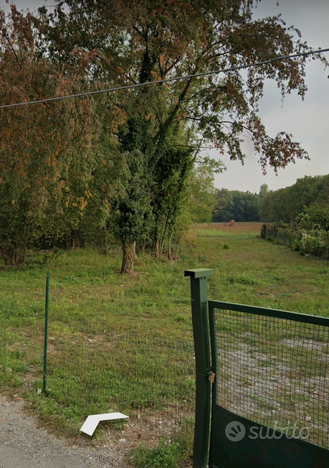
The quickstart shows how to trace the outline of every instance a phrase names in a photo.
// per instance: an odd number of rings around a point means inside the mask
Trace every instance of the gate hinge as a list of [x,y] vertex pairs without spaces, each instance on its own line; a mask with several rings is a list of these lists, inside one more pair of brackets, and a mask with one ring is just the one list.
[[211,383],[213,384],[215,380],[215,373],[214,373],[211,371],[210,373],[209,371],[208,378],[210,382]]

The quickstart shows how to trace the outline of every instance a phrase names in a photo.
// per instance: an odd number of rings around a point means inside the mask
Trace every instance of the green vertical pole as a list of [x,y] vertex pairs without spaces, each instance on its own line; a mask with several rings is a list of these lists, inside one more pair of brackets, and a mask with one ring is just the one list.
[[210,341],[208,317],[207,290],[207,277],[212,275],[214,271],[207,269],[194,269],[185,271],[184,276],[190,276],[192,316],[194,342],[196,365],[196,400],[195,423],[194,439],[193,462],[193,468],[206,468],[208,464],[209,439],[210,429],[211,393],[211,384],[209,380],[209,376],[211,371],[210,348]]
[[48,334],[48,327],[49,305],[49,283],[50,273],[51,272],[47,271],[46,280],[46,288],[45,309],[45,323],[44,344],[44,358],[43,379],[43,391],[44,395],[46,393],[47,381],[47,356]]

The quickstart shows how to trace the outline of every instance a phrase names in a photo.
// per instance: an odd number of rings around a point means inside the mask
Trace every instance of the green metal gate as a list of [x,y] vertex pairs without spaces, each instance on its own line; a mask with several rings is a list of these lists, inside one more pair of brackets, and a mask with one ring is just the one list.
[[207,277],[212,275],[212,270],[198,269],[185,271],[185,276],[191,276],[192,313],[196,361],[196,411],[193,468],[223,468],[231,466],[238,468],[261,467],[284,468],[329,467],[329,319],[315,316],[207,300]]

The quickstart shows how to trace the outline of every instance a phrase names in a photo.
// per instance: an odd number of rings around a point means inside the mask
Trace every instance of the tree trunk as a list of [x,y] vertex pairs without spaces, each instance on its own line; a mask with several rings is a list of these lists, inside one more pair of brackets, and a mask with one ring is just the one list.
[[155,246],[155,254],[156,258],[159,258],[160,256],[160,243],[159,239],[156,239]]
[[168,259],[171,260],[172,260],[172,248],[171,239],[171,235],[169,235],[168,242]]
[[166,218],[163,229],[162,230],[161,247],[161,254],[162,254],[164,247],[165,242],[165,238],[167,230],[168,225],[169,217],[170,212],[168,212]]
[[71,244],[69,235],[66,231],[65,236],[65,248],[66,250],[70,250],[71,248]]
[[135,255],[136,244],[134,243],[122,243],[122,249],[123,253],[122,262],[121,273],[128,273],[128,274],[133,272]]
[[108,241],[109,236],[108,235],[107,223],[105,220],[104,227],[104,242],[105,252],[108,256],[109,252],[109,248]]

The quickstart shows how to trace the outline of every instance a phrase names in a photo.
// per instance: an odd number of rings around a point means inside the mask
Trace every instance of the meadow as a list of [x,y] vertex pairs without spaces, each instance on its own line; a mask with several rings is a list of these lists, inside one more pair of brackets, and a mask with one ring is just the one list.
[[[195,225],[178,249],[176,260],[156,259],[146,254],[138,254],[133,275],[120,275],[120,249],[113,247],[109,254],[91,249],[78,249],[70,251],[30,253],[26,266],[10,269],[0,265],[0,378],[1,392],[15,397],[25,397],[30,409],[39,416],[44,426],[58,433],[77,436],[85,417],[90,414],[119,410],[129,412],[130,422],[127,427],[121,422],[114,427],[119,440],[124,429],[130,450],[138,447],[140,442],[147,441],[155,446],[158,441],[185,432],[190,440],[193,431],[194,383],[194,357],[190,302],[190,287],[188,278],[184,278],[184,270],[195,268],[212,268],[215,274],[208,279],[208,295],[210,299],[254,305],[329,317],[329,262],[310,256],[303,256],[286,248],[260,239],[261,223],[236,223],[234,227],[216,223],[209,225]],[[47,395],[40,395],[42,383],[44,310],[46,270],[50,271],[50,291]],[[96,437],[104,437],[114,428],[105,425]],[[191,453],[191,443],[184,450]],[[142,420],[144,429],[137,423]]]

